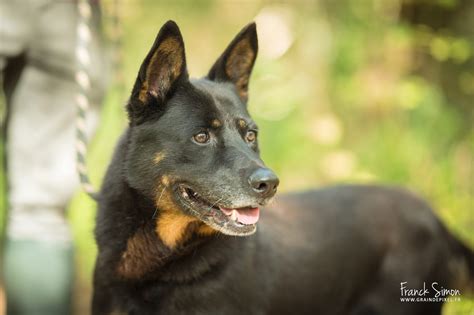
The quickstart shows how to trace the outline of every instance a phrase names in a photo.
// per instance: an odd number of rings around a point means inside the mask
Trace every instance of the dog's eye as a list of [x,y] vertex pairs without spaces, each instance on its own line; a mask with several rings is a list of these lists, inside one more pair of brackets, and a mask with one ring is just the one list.
[[255,141],[257,137],[257,135],[256,131],[252,130],[248,130],[250,131],[247,131],[245,138],[247,142],[251,143],[255,142]]
[[210,136],[208,132],[206,131],[202,131],[193,136],[194,141],[199,144],[205,144],[209,142],[210,138]]

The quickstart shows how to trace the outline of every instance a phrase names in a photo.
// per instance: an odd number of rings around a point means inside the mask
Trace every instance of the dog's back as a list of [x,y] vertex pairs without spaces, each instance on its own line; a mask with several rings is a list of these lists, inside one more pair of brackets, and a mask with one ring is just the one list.
[[321,314],[439,314],[442,303],[418,303],[401,302],[401,286],[420,289],[425,284],[431,292],[426,298],[434,296],[436,292],[430,286],[437,282],[436,288],[451,288],[466,293],[474,277],[474,253],[449,234],[426,203],[403,189],[375,186],[354,186],[346,185],[282,196],[271,209],[265,212],[266,217],[261,224],[262,237],[279,253],[272,262],[282,267],[283,274],[275,285],[273,310],[288,314],[298,305],[308,312],[315,311]]

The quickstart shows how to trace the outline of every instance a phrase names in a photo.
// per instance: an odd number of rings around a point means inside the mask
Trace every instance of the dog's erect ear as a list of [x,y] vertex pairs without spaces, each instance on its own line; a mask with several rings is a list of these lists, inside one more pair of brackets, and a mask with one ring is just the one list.
[[147,106],[159,104],[163,104],[175,89],[176,85],[179,81],[188,79],[188,75],[186,67],[185,52],[183,39],[177,24],[173,21],[168,21],[163,25],[158,34],[151,49],[141,65],[136,82],[132,91],[132,96],[131,100],[134,105],[128,110],[135,110],[133,106]]
[[248,85],[250,77],[257,54],[258,50],[258,42],[255,22],[250,24],[243,28],[240,32],[229,45],[213,66],[208,74],[208,79],[220,82],[230,81],[234,84],[241,99],[246,103],[248,96]]

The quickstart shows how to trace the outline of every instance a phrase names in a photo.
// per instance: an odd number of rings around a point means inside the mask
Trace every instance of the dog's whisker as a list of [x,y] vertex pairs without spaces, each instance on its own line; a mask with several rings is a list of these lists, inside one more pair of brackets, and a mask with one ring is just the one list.
[[153,214],[152,218],[153,220],[156,216],[158,210],[158,204],[159,204],[164,192],[166,188],[166,185],[162,190],[156,204],[157,204],[157,207],[156,205],[155,210]]
[[210,206],[208,210],[210,210],[218,203],[224,199],[224,197],[222,197],[216,201]]

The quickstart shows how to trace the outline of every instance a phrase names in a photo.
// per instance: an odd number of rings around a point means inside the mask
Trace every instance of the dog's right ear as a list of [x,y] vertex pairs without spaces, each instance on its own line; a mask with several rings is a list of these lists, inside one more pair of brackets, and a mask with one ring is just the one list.
[[179,83],[188,80],[188,75],[186,66],[184,42],[180,31],[177,25],[174,21],[168,21],[163,25],[158,34],[151,49],[144,60],[140,68],[127,109],[129,114],[131,124],[140,122],[153,112],[162,110],[165,103],[169,99]]

